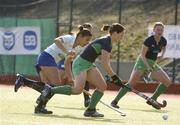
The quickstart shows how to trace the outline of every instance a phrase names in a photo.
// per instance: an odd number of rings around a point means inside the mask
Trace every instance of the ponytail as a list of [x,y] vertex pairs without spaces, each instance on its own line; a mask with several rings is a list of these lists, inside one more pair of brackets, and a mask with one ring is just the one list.
[[82,25],[78,25],[78,28],[81,32],[81,30],[86,29],[91,30],[92,29],[92,25],[89,23],[85,23]]
[[107,25],[103,25],[103,28],[102,26],[101,31],[108,31],[110,29],[110,25],[106,24]]
[[82,25],[78,25],[79,32],[78,32],[76,37],[79,37],[77,36],[82,35],[84,38],[84,36],[88,36],[92,37],[92,35],[91,31],[92,25],[89,23],[85,23]]
[[79,32],[80,31],[81,31],[85,28],[81,25],[78,25]]

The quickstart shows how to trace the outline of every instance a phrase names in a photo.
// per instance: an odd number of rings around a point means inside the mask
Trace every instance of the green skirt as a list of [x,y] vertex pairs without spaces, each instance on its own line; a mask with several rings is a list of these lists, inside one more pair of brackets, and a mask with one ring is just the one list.
[[79,56],[77,56],[73,62],[72,67],[73,76],[75,77],[80,74],[81,71],[86,71],[92,68],[92,67],[96,67],[96,65],[95,64],[88,61]]
[[[141,57],[138,57],[135,63],[134,68],[136,70],[147,71],[148,69],[146,65],[144,63]],[[161,69],[161,68],[155,61],[150,59],[146,59],[148,64],[149,64],[149,67],[150,65],[153,69],[153,71],[156,71]]]

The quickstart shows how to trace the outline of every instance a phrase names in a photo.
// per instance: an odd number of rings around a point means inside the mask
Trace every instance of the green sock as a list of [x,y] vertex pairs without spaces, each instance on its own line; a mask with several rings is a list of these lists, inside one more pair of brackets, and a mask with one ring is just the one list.
[[[129,90],[125,87],[124,87],[120,89],[117,95],[114,100],[116,102],[118,102]],[[129,87],[130,86],[128,83],[125,85]]]
[[92,95],[91,98],[90,104],[89,104],[88,108],[90,109],[94,109],[99,101],[103,95],[103,92],[98,91],[100,90],[95,90]]
[[52,89],[52,93],[54,94],[58,94],[56,93],[60,94],[71,95],[72,89],[73,88],[69,85],[63,85],[65,86],[61,86],[53,87]]
[[151,98],[155,100],[157,100],[157,99],[160,95],[160,94],[164,93],[167,89],[167,85],[166,87],[165,85],[161,83],[160,85],[159,83],[159,85]]

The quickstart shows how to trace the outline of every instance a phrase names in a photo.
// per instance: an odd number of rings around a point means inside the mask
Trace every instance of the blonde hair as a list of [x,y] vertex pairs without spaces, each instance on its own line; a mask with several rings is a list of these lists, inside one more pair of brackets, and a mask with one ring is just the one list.
[[162,26],[164,29],[164,24],[161,22],[155,22],[153,28],[154,30],[156,26]]

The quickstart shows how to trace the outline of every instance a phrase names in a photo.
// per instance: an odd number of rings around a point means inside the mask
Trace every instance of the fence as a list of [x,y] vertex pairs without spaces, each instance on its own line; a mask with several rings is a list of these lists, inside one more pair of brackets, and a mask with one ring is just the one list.
[[[41,35],[41,50],[45,49],[46,47],[52,43],[54,38],[56,35],[56,15],[55,11],[50,15],[43,15],[43,10],[47,8],[48,1],[43,2],[45,3],[25,4],[17,4],[16,6],[12,5],[9,5],[9,6],[1,4],[0,9],[1,9],[0,18],[0,27],[9,27],[28,26],[36,26],[40,27]],[[37,55],[0,55],[0,74],[14,74],[19,72],[24,74],[31,75],[35,75],[35,68],[33,68],[36,63],[36,61]],[[53,9],[53,5],[52,7],[48,7],[48,9]],[[56,2],[55,0],[53,1]]]

